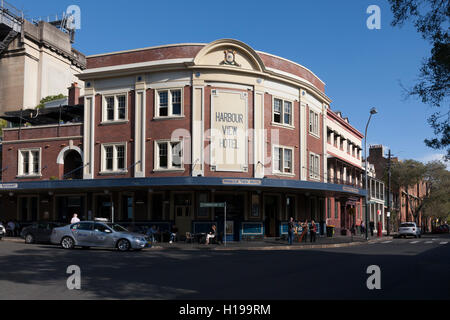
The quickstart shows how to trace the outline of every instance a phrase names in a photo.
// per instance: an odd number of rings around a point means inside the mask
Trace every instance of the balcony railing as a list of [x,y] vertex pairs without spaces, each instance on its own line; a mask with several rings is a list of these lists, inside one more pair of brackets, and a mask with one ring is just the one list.
[[347,181],[343,179],[333,178],[328,178],[328,183],[343,185],[346,185],[351,186],[357,188],[363,188],[362,182],[356,183]]

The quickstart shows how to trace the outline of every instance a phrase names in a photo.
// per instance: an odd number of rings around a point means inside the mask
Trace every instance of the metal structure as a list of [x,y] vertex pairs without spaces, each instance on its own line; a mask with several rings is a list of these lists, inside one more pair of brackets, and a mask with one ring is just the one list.
[[365,133],[364,137],[365,141],[365,153],[364,157],[365,161],[365,188],[366,192],[365,201],[365,215],[366,227],[365,225],[366,240],[370,239],[369,238],[368,232],[370,225],[369,227],[368,206],[369,202],[368,199],[369,195],[368,182],[368,169],[367,148],[367,132],[372,116],[378,113],[375,107],[370,110],[370,116],[365,129]]
[[0,55],[7,49],[9,45],[16,37],[19,33],[23,36],[23,30],[24,16],[23,11],[20,10],[3,0],[0,0]]

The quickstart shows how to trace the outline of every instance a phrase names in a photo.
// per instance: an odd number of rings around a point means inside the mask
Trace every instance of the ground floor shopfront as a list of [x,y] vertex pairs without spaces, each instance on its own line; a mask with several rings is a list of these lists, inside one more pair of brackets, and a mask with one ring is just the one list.
[[325,225],[333,225],[338,229],[350,229],[353,224],[359,225],[362,217],[361,202],[362,190],[349,188],[344,186],[309,182],[261,179],[242,179],[190,178],[171,178],[53,181],[34,182],[7,185],[3,184],[0,190],[1,220],[15,219],[23,224],[44,220],[68,223],[75,212],[83,220],[91,220],[95,218],[106,218],[138,230],[143,230],[156,224],[161,231],[168,230],[175,224],[179,230],[179,234],[207,232],[213,223],[221,230],[225,229],[223,208],[202,208],[200,203],[227,203],[227,209],[227,240],[234,241],[267,237],[278,237],[287,233],[287,222],[291,216],[297,221],[315,220],[319,227],[319,232],[325,233]]

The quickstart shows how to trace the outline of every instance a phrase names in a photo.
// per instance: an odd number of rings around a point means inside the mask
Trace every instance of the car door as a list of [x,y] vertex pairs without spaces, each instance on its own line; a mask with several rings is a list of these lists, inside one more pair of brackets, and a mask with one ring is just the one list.
[[72,234],[76,242],[76,245],[83,246],[91,246],[92,244],[92,239],[93,227],[94,223],[90,222],[81,222],[72,226]]
[[95,223],[94,226],[94,230],[92,236],[93,242],[95,246],[102,247],[114,247],[113,231],[104,224],[100,223]]

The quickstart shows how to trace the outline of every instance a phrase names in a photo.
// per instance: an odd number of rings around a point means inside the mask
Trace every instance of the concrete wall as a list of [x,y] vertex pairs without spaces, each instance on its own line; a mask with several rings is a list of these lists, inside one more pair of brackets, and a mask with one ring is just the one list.
[[86,63],[85,57],[72,48],[69,36],[53,26],[45,22],[40,22],[37,26],[26,21],[24,25],[24,38],[22,43],[20,36],[15,39],[0,58],[0,114],[20,109],[35,108],[39,103],[41,99],[50,95],[66,94],[67,90],[71,83],[77,81],[83,89],[84,85],[75,75],[82,72]]

